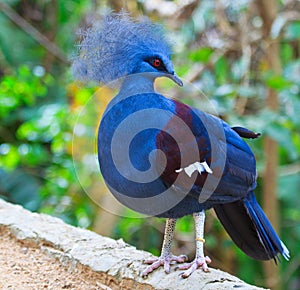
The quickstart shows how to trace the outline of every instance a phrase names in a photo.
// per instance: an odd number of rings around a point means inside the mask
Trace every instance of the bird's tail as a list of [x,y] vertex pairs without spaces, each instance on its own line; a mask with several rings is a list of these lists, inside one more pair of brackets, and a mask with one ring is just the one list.
[[251,192],[242,200],[231,203],[214,206],[214,209],[219,219],[230,236],[240,249],[244,251],[246,254],[255,259],[262,260],[267,260],[274,259],[276,263],[278,258],[278,253],[281,253],[283,257],[287,260],[289,259],[289,252],[287,248],[280,239],[257,201],[253,192]]

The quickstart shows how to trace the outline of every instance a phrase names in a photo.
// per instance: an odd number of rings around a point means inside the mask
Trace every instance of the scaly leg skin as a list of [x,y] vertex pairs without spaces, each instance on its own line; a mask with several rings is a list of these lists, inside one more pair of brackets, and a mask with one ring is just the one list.
[[184,278],[186,278],[190,276],[193,272],[199,268],[201,268],[205,272],[209,272],[208,264],[211,263],[211,259],[207,256],[205,258],[203,249],[204,247],[204,229],[205,213],[206,212],[202,211],[201,212],[193,214],[194,219],[195,223],[196,235],[196,256],[194,260],[190,263],[180,266],[176,269],[182,270],[186,270],[180,275]]
[[161,266],[164,266],[164,271],[167,273],[171,272],[170,271],[170,266],[172,262],[183,263],[187,261],[187,257],[185,255],[177,256],[172,255],[171,250],[171,244],[173,239],[175,226],[176,224],[176,219],[167,219],[166,224],[162,249],[160,257],[147,260],[143,261],[145,262],[143,263],[150,264],[142,273],[143,278],[144,277],[146,276],[150,273]]

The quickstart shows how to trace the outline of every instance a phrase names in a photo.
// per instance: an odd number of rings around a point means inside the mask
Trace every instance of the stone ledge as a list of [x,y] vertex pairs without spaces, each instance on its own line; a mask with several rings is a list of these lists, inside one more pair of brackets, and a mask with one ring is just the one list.
[[247,284],[236,277],[222,271],[210,268],[210,273],[204,273],[201,271],[196,271],[192,276],[187,279],[182,279],[176,271],[172,271],[167,276],[162,269],[156,271],[150,275],[147,279],[143,279],[140,275],[140,271],[145,268],[141,261],[152,256],[150,253],[138,250],[136,248],[125,243],[122,239],[116,240],[101,236],[93,232],[65,224],[62,220],[44,214],[32,213],[17,205],[13,205],[0,199],[0,226],[4,227],[10,231],[16,238],[16,239],[33,243],[49,255],[59,260],[64,265],[74,270],[79,267],[87,267],[104,278],[99,282],[104,283],[113,279],[115,287],[113,289],[201,289],[209,290],[212,289],[263,289]]

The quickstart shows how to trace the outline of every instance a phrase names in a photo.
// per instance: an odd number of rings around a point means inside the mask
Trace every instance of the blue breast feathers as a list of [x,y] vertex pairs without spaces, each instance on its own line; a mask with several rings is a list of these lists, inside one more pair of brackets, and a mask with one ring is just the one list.
[[[98,141],[100,169],[108,186],[118,200],[132,209],[145,214],[168,217],[179,217],[193,212],[212,207],[215,203],[236,201],[255,187],[255,159],[250,149],[242,139],[227,124],[212,116],[189,107],[181,103],[167,99],[155,93],[145,93],[128,97],[118,101],[114,100],[114,105],[109,106],[101,122],[99,129]],[[182,172],[181,176],[176,170],[183,168],[197,161],[206,162],[213,172],[212,177],[207,172],[193,174],[192,178]],[[213,184],[210,180],[210,196],[201,202],[199,198],[208,178],[213,178]],[[160,211],[156,199],[150,199],[160,196]],[[137,202],[144,199],[148,202]],[[214,146],[210,143],[215,139]],[[212,159],[212,153],[216,156]],[[153,213],[153,208],[157,209]],[[217,134],[218,130],[222,132]]]

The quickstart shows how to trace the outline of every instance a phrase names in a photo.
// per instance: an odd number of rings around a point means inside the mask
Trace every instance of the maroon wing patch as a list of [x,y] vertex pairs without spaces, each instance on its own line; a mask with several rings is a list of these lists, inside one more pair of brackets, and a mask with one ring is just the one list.
[[[176,107],[175,116],[171,117],[170,120],[161,132],[157,135],[156,142],[157,148],[161,150],[164,154],[157,154],[157,162],[158,166],[165,166],[161,177],[167,185],[173,185],[177,178],[176,184],[182,187],[190,187],[191,179],[187,174],[181,174],[179,179],[177,179],[179,172],[175,171],[181,168],[184,168],[196,162],[201,162],[206,161],[209,165],[211,160],[210,151],[210,143],[207,132],[199,117],[193,112],[191,108],[177,101],[173,101]],[[207,172],[194,172],[193,174],[194,184],[201,186],[203,185],[207,177]]]

